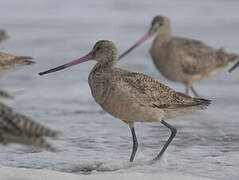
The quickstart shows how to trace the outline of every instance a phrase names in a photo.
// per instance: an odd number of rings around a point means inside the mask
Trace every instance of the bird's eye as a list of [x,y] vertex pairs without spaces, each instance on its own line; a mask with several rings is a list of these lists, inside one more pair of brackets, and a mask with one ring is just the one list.
[[163,24],[163,22],[160,22],[159,25],[162,26]]
[[95,49],[98,51],[102,48],[99,46]]

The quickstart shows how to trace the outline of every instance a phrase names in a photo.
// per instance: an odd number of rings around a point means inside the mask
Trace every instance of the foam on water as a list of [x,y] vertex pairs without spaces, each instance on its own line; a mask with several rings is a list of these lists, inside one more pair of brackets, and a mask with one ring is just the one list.
[[111,174],[107,173],[104,174],[87,176],[83,175],[78,175],[66,173],[52,171],[46,170],[40,170],[30,169],[18,168],[0,167],[0,169],[1,177],[5,179],[18,180],[57,180],[61,179],[74,180],[82,180],[80,179],[89,180],[96,180],[94,179],[101,180],[109,180],[113,179],[115,180],[128,179],[149,180],[162,180],[166,179],[175,180],[209,180],[211,179],[206,178],[196,177],[188,175],[168,174],[162,174],[161,172],[160,176],[154,174],[132,173],[117,173]]

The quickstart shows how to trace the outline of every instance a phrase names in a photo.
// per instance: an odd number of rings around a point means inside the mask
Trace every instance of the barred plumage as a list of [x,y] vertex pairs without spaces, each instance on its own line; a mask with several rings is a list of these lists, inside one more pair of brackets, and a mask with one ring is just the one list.
[[[33,58],[26,56],[16,56],[5,53],[0,52],[0,78],[4,77],[5,76],[9,73],[10,73],[15,70],[19,67],[21,66],[34,64],[35,62],[32,60]],[[0,96],[5,98],[9,98],[12,99],[13,97],[13,96],[4,91],[0,90]]]
[[4,144],[13,143],[19,143],[29,145],[34,145],[49,149],[49,150],[53,150],[54,148],[48,143],[46,141],[43,137],[46,136],[52,137],[56,137],[60,134],[59,132],[46,127],[34,121],[26,116],[16,112],[12,109],[4,104],[0,103],[0,143]]
[[35,62],[31,60],[34,58],[27,56],[17,56],[1,52],[0,53],[0,71],[3,70],[8,70],[21,66],[26,65],[30,65],[35,63]]

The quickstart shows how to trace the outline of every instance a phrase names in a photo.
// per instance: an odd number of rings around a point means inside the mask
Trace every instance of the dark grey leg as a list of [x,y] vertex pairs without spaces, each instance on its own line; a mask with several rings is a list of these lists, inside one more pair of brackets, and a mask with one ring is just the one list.
[[193,87],[192,85],[191,88],[190,88],[193,93],[195,97],[199,97],[199,96]]
[[161,123],[170,129],[171,133],[170,137],[169,138],[158,155],[156,157],[154,160],[156,161],[160,159],[160,158],[163,154],[173,139],[176,135],[177,131],[176,128],[162,120]]
[[132,137],[133,141],[133,148],[130,159],[130,162],[133,162],[135,156],[138,146],[137,138],[135,132],[134,128],[131,128]]
[[189,95],[189,89],[190,88],[186,87],[185,94]]

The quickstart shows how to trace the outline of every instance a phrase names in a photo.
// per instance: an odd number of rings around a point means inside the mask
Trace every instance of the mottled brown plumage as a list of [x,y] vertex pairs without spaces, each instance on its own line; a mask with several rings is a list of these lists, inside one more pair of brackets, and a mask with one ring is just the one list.
[[9,35],[7,34],[5,30],[1,29],[0,30],[0,44],[5,41],[9,39]]
[[92,51],[84,57],[74,61],[47,71],[40,73],[40,75],[60,70],[68,67],[92,59],[96,59],[97,63],[92,70],[89,75],[88,81],[91,89],[92,94],[95,100],[102,108],[113,116],[119,118],[130,126],[133,137],[133,151],[131,155],[130,161],[133,161],[137,146],[137,141],[134,129],[134,122],[161,122],[171,130],[172,134],[164,147],[160,153],[156,158],[157,160],[161,156],[175,135],[177,130],[163,120],[170,118],[177,117],[177,116],[191,113],[197,110],[204,109],[210,104],[210,101],[205,99],[193,98],[184,94],[176,92],[174,90],[159,82],[155,79],[141,73],[129,72],[119,68],[114,67],[117,62],[117,49],[111,41],[102,40],[102,41],[97,42]]
[[11,108],[1,103],[0,104],[0,144],[4,144],[5,145],[9,143],[18,143],[22,144],[40,146],[38,147],[46,148],[50,150],[54,150],[54,147],[49,144],[44,138],[44,136],[55,137],[59,135],[59,132],[57,131],[52,130],[38,123],[33,121],[33,120],[26,116],[16,112]]
[[[124,70],[117,68],[102,67],[102,64],[98,64],[94,67],[101,66],[101,68],[94,68],[89,77],[89,83],[91,88],[92,94],[96,101],[98,103],[108,112],[113,115],[129,124],[136,122],[151,122],[174,117],[185,114],[190,113],[196,109],[192,104],[198,103],[198,105],[205,101],[200,99],[192,98],[181,93],[175,92],[174,90],[152,78],[146,75],[139,73],[128,72]],[[204,103],[202,107],[204,109]]]
[[[30,65],[35,63],[36,62],[32,61],[33,58],[26,56],[16,56],[5,53],[0,52],[0,78],[4,77],[5,76],[11,72],[16,70],[18,67],[26,65]],[[11,99],[14,97],[10,95],[7,92],[0,90],[0,96],[5,98],[9,98]]]
[[182,83],[186,86],[186,90],[187,94],[190,87],[196,96],[197,95],[195,91],[192,87],[193,83],[203,78],[207,78],[223,69],[227,66],[232,62],[239,58],[237,54],[232,53],[228,53],[222,48],[217,50],[207,45],[200,41],[186,38],[176,37],[172,36],[171,33],[170,21],[167,17],[163,16],[156,16],[153,20],[150,30],[144,38],[138,42],[131,48],[119,57],[121,58],[131,51],[137,46],[155,34],[156,37],[150,50],[150,53],[154,63],[157,68],[162,75],[169,80]]
[[17,56],[5,53],[0,52],[0,71],[9,70],[13,69],[20,66],[26,65],[30,65],[35,63],[36,62],[32,61],[33,58],[32,57],[24,56]]

